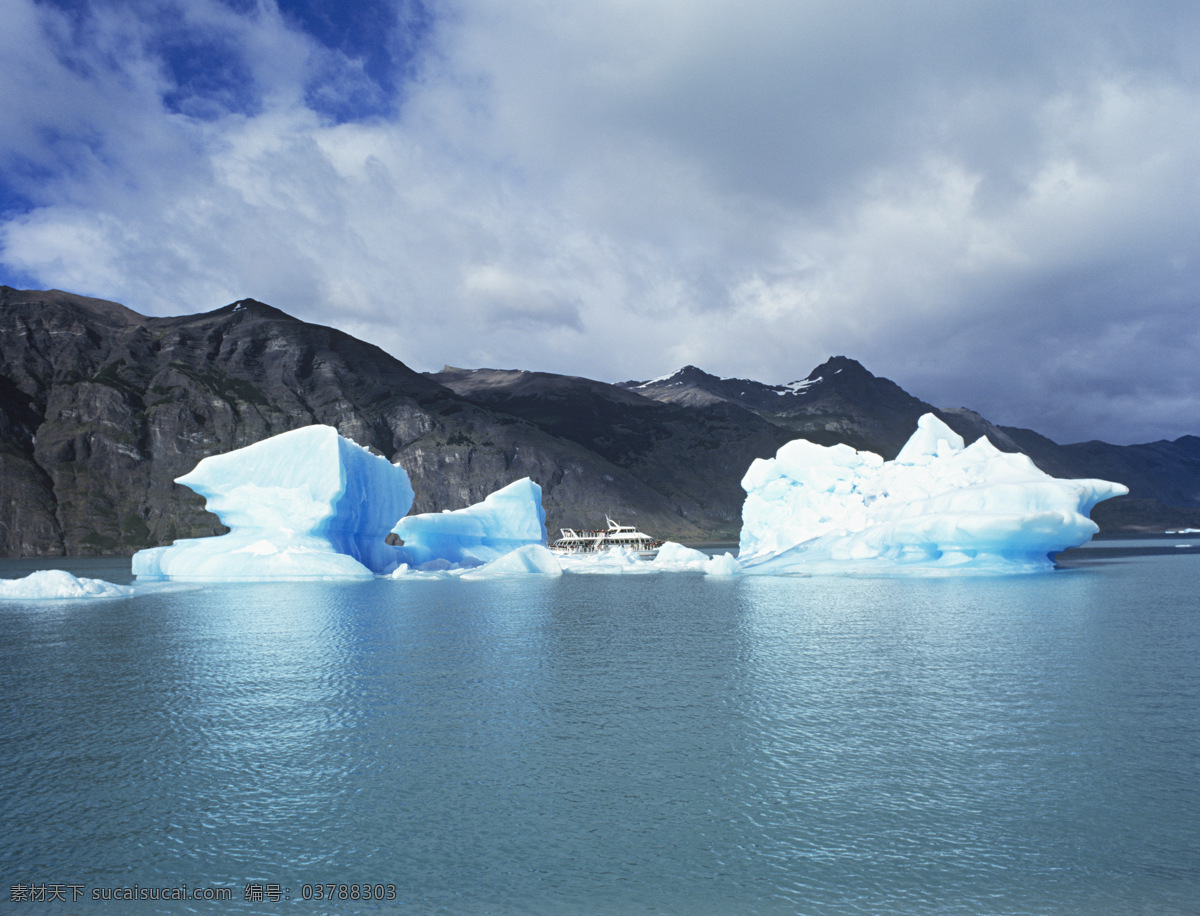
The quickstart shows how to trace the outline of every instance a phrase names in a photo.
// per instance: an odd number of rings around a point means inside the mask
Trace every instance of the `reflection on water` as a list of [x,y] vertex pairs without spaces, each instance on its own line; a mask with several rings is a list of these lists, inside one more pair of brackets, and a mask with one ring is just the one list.
[[[0,604],[0,862],[10,882],[225,885],[236,889],[236,904],[138,904],[138,912],[280,912],[286,905],[242,901],[246,881],[279,882],[297,897],[304,882],[394,883],[398,900],[339,912],[556,913],[1187,913],[1200,895],[1200,671],[1194,559],[1178,556],[1102,558],[1050,575],[988,579],[719,579],[677,575],[486,582],[430,581],[221,585],[143,593],[131,600]],[[97,561],[73,572],[122,583],[125,570]],[[44,903],[37,912],[81,912]],[[29,571],[8,561],[6,575]]]

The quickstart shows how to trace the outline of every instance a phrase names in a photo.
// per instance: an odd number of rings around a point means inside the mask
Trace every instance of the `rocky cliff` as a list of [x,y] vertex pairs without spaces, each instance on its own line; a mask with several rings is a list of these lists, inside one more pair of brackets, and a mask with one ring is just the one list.
[[543,486],[549,524],[593,524],[607,512],[680,538],[702,537],[714,521],[702,512],[696,517],[628,472],[569,440],[559,439],[514,416],[498,414],[472,404],[375,347],[335,330],[298,321],[265,304],[246,299],[209,313],[173,318],[147,318],[115,303],[58,292],[19,291],[0,286],[0,551],[12,555],[128,553],[143,547],[223,530],[193,492],[172,482],[206,456],[230,450],[292,428],[322,422],[407,468],[417,494],[414,512],[463,507],[519,477],[531,476]]

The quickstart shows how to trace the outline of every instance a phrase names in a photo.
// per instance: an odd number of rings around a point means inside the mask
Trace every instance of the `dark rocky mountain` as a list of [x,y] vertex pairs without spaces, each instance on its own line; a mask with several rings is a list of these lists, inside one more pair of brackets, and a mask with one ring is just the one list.
[[[335,330],[299,321],[263,303],[247,299],[202,315],[148,318],[118,304],[59,292],[20,291],[0,286],[0,554],[21,555],[129,553],[138,548],[222,530],[196,494],[172,481],[204,458],[310,423],[324,423],[405,467],[413,481],[417,512],[462,507],[520,477],[530,476],[542,486],[549,528],[594,525],[607,513],[663,536],[692,541],[735,537],[740,524],[741,478],[753,458],[771,455],[782,442],[800,435],[828,444],[839,440],[892,457],[929,406],[842,356],[787,387],[716,378],[690,367],[666,379],[620,386],[539,372],[446,369],[431,376],[420,375],[378,348]],[[1026,451],[1043,469],[1060,476],[1100,476],[1130,484],[1131,497],[1102,504],[1093,515],[1106,527],[1200,527],[1200,437],[1124,448],[1097,443],[1060,446],[1031,431],[993,426],[968,410],[942,410],[939,414],[969,440],[986,433],[1001,448]]]
[[620,387],[663,402],[691,406],[722,404],[739,406],[788,431],[790,438],[804,438],[828,446],[842,441],[855,448],[871,450],[889,459],[894,457],[915,429],[918,417],[934,408],[912,396],[890,380],[874,376],[854,359],[837,355],[816,368],[804,379],[777,387],[746,379],[720,379],[690,365],[667,377],[644,382],[622,382]]
[[818,367],[805,379],[776,387],[745,379],[721,379],[689,365],[670,376],[644,382],[622,382],[621,387],[671,404],[688,405],[721,403],[744,408],[800,436],[825,445],[840,441],[892,459],[915,428],[918,417],[933,411],[969,443],[985,435],[1000,450],[1026,453],[1044,471],[1058,477],[1081,478],[1094,477],[1122,482],[1130,488],[1130,496],[1099,503],[1091,515],[1105,530],[1160,531],[1173,527],[1200,527],[1200,437],[1186,436],[1177,440],[1125,446],[1096,442],[1061,445],[1029,429],[996,426],[967,408],[937,408],[912,396],[890,380],[874,376],[856,361],[839,355]]
[[373,346],[335,330],[301,322],[265,304],[246,299],[209,313],[173,318],[148,318],[115,303],[58,292],[19,291],[0,286],[0,552],[12,555],[128,553],[143,547],[223,530],[193,492],[172,482],[202,459],[301,426],[322,422],[407,468],[417,494],[414,512],[462,507],[527,474],[543,486],[549,525],[594,523],[608,513],[675,537],[694,539],[729,523],[725,512],[715,521],[702,513],[696,518],[622,468],[570,440],[554,437],[521,418],[481,409]]
[[671,502],[682,517],[707,520],[707,537],[736,539],[741,526],[741,508],[745,495],[739,482],[754,458],[772,456],[793,434],[734,404],[717,400],[685,406],[657,401],[613,385],[586,379],[539,372],[488,369],[468,370],[448,367],[428,376],[476,405],[526,420],[552,436],[573,442],[632,474]]

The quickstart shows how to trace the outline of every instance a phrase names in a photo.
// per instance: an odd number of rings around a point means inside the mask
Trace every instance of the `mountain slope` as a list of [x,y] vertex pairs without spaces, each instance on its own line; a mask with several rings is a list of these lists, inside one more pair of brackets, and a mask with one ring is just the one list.
[[751,380],[718,378],[689,365],[672,375],[645,382],[623,382],[620,387],[668,403],[691,406],[721,403],[742,407],[790,433],[792,438],[805,438],[827,446],[841,441],[856,448],[874,451],[889,459],[895,456],[916,427],[917,418],[935,408],[908,394],[891,380],[874,376],[856,361],[839,355],[818,366],[804,379],[780,386],[771,386]]
[[469,370],[447,367],[429,377],[480,406],[522,418],[551,435],[577,443],[626,471],[669,499],[683,517],[704,518],[710,537],[737,538],[744,495],[739,482],[754,458],[772,455],[791,435],[747,410],[728,403],[716,402],[686,407],[650,399],[617,386],[576,377],[514,370]]
[[299,426],[322,422],[407,468],[417,494],[414,512],[462,507],[527,474],[543,485],[549,524],[583,524],[610,512],[683,538],[700,536],[705,527],[682,517],[671,501],[596,454],[512,416],[500,416],[473,405],[375,347],[332,329],[301,322],[267,305],[248,299],[202,315],[150,319],[114,303],[57,292],[19,291],[0,286],[0,551],[11,554],[122,553],[181,537],[211,534],[222,529],[193,492],[172,482],[202,459]]
[[620,387],[675,405],[711,405],[717,403],[740,406],[799,436],[823,444],[842,442],[892,458],[915,428],[918,417],[933,411],[969,443],[985,435],[1001,450],[1026,453],[1043,470],[1056,477],[1109,479],[1129,485],[1131,495],[1097,505],[1092,516],[1106,529],[1149,530],[1200,525],[1200,437],[1186,436],[1174,441],[1121,446],[1098,442],[1061,445],[1029,429],[996,426],[978,414],[965,408],[937,408],[912,396],[890,380],[874,376],[855,360],[834,356],[801,380],[777,387],[745,379],[721,379],[689,365],[671,375],[645,382],[623,382]]

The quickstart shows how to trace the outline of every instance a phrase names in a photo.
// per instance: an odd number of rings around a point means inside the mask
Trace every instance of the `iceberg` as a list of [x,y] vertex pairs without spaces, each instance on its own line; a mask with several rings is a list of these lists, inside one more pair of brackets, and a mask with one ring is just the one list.
[[480,567],[466,572],[460,577],[465,580],[481,580],[530,576],[559,577],[563,574],[562,568],[553,553],[541,544],[525,544]]
[[1044,474],[1026,455],[1000,452],[984,437],[969,446],[936,416],[927,413],[894,461],[844,445],[825,447],[801,439],[786,443],[773,458],[753,461],[741,484],[746,491],[738,562],[744,574],[799,574],[817,572],[967,570],[1009,572],[1051,568],[1051,554],[1085,543],[1099,530],[1087,515],[1097,502],[1129,492],[1123,485],[1101,480],[1063,480]]
[[402,541],[397,561],[417,569],[450,566],[481,566],[526,545],[545,546],[547,538],[541,488],[527,476],[498,490],[480,502],[459,510],[420,514],[401,518],[392,530]]
[[719,556],[711,556],[701,551],[673,542],[668,541],[661,546],[652,564],[657,570],[665,572],[699,572],[707,575],[722,576],[735,575],[738,571],[738,564],[732,554],[726,553]]
[[208,507],[231,531],[221,536],[178,540],[172,545],[135,552],[132,563],[134,575],[148,579],[241,579],[368,578],[397,566],[398,552],[385,540],[395,521],[410,510],[414,495],[406,470],[343,437],[333,427],[316,425],[286,432],[234,451],[202,459],[194,470],[176,480],[206,498]]
[[135,593],[132,587],[119,585],[99,579],[79,577],[62,570],[44,570],[34,572],[24,578],[12,580],[0,580],[0,600],[106,599],[128,597]]
[[615,546],[604,551],[569,554],[557,557],[564,572],[577,575],[635,575],[669,573],[696,573],[719,576],[735,575],[740,571],[736,559],[729,553],[719,556],[713,556],[669,540],[659,547],[653,559],[642,558],[637,551]]
[[605,575],[650,574],[661,572],[662,568],[655,565],[655,561],[641,558],[636,551],[623,547],[613,547],[606,550],[589,553],[568,554],[557,557],[565,573],[584,575]]

